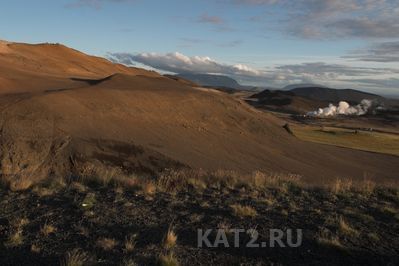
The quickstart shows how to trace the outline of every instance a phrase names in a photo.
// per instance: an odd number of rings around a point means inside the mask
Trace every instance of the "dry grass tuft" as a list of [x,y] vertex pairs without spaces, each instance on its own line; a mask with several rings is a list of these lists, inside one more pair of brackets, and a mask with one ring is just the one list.
[[96,243],[98,247],[102,248],[103,250],[108,251],[113,250],[118,244],[118,243],[115,239],[109,238],[99,238]]
[[262,198],[257,201],[261,203],[262,203],[268,206],[269,207],[273,206],[276,202],[276,199],[270,196],[267,197],[263,198]]
[[180,191],[185,191],[189,188],[187,180],[189,178],[194,178],[194,176],[199,173],[194,171],[190,172],[182,170],[168,170],[170,171],[166,171],[159,176],[157,180],[157,188],[161,191],[169,193],[174,193]]
[[266,174],[257,170],[251,174],[241,174],[235,171],[219,170],[211,172],[207,172],[202,170],[182,169],[180,170],[173,170],[164,172],[157,180],[157,186],[160,191],[175,193],[179,191],[188,191],[190,190],[201,191],[207,188],[224,189],[241,189],[245,188],[254,189],[263,189],[267,187],[281,188],[284,184],[287,188],[294,185],[299,187],[300,181],[300,177],[296,175],[292,175]]
[[334,247],[339,249],[343,249],[344,247],[337,236],[333,236],[329,234],[324,231],[320,232],[316,239],[318,243],[325,246],[329,246]]
[[40,253],[41,252],[41,248],[35,244],[32,244],[31,247],[31,249],[30,249],[32,253]]
[[153,181],[148,178],[139,177],[133,174],[129,175],[125,173],[119,168],[109,166],[105,166],[101,164],[87,163],[80,167],[80,182],[90,186],[113,187],[115,191],[120,194],[124,192],[127,189],[137,190],[141,190],[144,194],[149,195],[155,194],[157,190],[157,186],[154,181]]
[[80,169],[80,176],[81,180],[80,181],[85,184],[101,186],[105,187],[110,185],[116,177],[117,175],[121,173],[114,167],[108,167],[102,164],[87,163],[83,165],[82,165]]
[[23,232],[22,228],[18,228],[14,233],[10,235],[8,239],[4,244],[7,247],[16,247],[22,245],[24,241]]
[[353,183],[351,179],[342,179],[338,178],[332,185],[331,187],[331,191],[335,194],[343,194],[352,190]]
[[123,260],[121,266],[137,266],[138,264],[133,261],[135,260],[131,259],[126,258],[126,259]]
[[61,261],[60,265],[63,266],[82,266],[87,265],[88,262],[90,258],[89,258],[88,254],[84,252],[77,249],[67,253],[64,259],[64,260]]
[[28,218],[21,218],[15,222],[14,226],[18,228],[24,227],[24,226],[28,225],[30,221],[29,220]]
[[45,223],[47,224],[45,224],[41,227],[40,232],[42,235],[47,236],[55,232],[56,232],[57,228],[55,226]]
[[202,191],[205,190],[208,186],[204,180],[200,178],[189,178],[187,181],[190,187],[191,186],[194,190],[198,191]]
[[170,253],[166,255],[161,255],[159,258],[159,265],[162,266],[179,266],[179,263],[177,259],[174,255],[173,253]]
[[[231,170],[219,170],[209,173],[202,173],[204,174],[208,176],[209,176],[206,180],[208,184],[208,186],[217,188],[219,189],[225,187],[230,189],[234,189],[243,185],[249,182],[241,182],[241,180],[242,176],[236,172]],[[204,177],[202,176],[198,177],[204,179]]]
[[257,215],[257,211],[253,208],[250,206],[244,206],[239,204],[230,205],[230,206],[234,215],[238,217],[254,217]]
[[288,190],[289,186],[298,186],[301,184],[300,179],[301,178],[299,175],[289,174],[282,175],[280,174],[267,174],[263,172],[257,171],[255,171],[252,175],[250,179],[251,179],[251,183],[254,188],[267,188],[265,187],[282,188],[283,186],[283,189]]
[[16,247],[22,245],[24,242],[23,231],[23,227],[29,224],[29,219],[25,218],[19,218],[21,219],[16,219],[13,224],[12,224],[15,231],[10,235],[8,239],[4,244],[5,246],[10,247]]
[[136,241],[137,235],[135,234],[133,235],[131,235],[125,238],[124,247],[124,251],[125,253],[129,253],[133,251],[136,245]]
[[338,223],[338,227],[340,232],[345,235],[351,236],[355,236],[359,234],[357,230],[355,229],[341,216],[339,219]]
[[358,186],[358,189],[362,192],[368,195],[370,195],[375,192],[376,187],[376,183],[373,181],[368,179],[364,179]]
[[177,240],[177,236],[172,227],[169,227],[168,231],[165,236],[164,238],[163,245],[166,249],[170,249],[174,247],[176,244]]
[[79,174],[80,182],[86,185],[106,187],[113,186],[121,186],[127,188],[137,187],[137,180],[136,176],[129,176],[124,173],[120,168],[109,166],[104,165],[100,163],[88,163],[90,162],[84,164],[79,167]]
[[[235,171],[227,170],[219,170],[210,172],[196,169],[191,169],[167,170],[162,173],[154,180],[133,175],[128,175],[121,169],[117,167],[107,166],[100,163],[88,162],[77,167],[78,180],[67,179],[63,178],[49,180],[45,187],[35,187],[35,192],[40,196],[45,196],[53,194],[59,188],[63,188],[67,186],[72,189],[82,193],[86,191],[86,186],[107,187],[111,186],[117,188],[119,192],[126,189],[140,189],[145,195],[152,195],[158,191],[170,193],[175,193],[181,191],[202,191],[208,188],[214,188],[223,190],[227,193],[233,189],[243,189],[254,190],[263,189],[267,187],[275,187],[286,191],[293,185],[299,185],[300,176],[286,174],[282,175],[278,174],[266,174],[257,170],[251,174],[243,174]],[[7,185],[13,190],[23,190],[31,187],[32,183],[28,177],[24,179],[20,178],[11,181],[3,180],[3,182],[7,181]]]

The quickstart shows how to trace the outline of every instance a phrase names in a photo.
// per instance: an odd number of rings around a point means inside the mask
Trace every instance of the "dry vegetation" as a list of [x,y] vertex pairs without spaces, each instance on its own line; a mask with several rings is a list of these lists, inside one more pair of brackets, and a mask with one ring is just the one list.
[[355,236],[359,234],[357,230],[355,229],[341,216],[339,219],[339,228],[340,232],[344,235]]
[[235,204],[230,206],[233,212],[233,214],[239,217],[244,217],[242,218],[249,217],[253,217],[257,215],[257,213],[255,209],[250,206],[244,206],[237,204]]
[[129,253],[133,251],[136,245],[137,234],[136,236],[135,234],[133,235],[127,236],[125,240],[124,247],[124,251],[127,253]]
[[61,262],[61,266],[82,266],[86,265],[90,258],[89,258],[88,254],[80,250],[76,249],[68,253],[67,251],[67,253],[65,257]]
[[14,220],[10,227],[12,227],[11,232],[8,238],[4,244],[9,247],[16,247],[22,245],[24,241],[23,231],[25,226],[29,224],[29,220],[26,218],[20,218],[22,219],[18,219]]
[[55,226],[51,225],[46,223],[40,230],[41,234],[44,234],[42,235],[47,236],[53,233],[57,230]]
[[106,251],[108,251],[112,250],[118,245],[118,241],[112,238],[101,238],[97,240],[97,246],[101,248]]
[[169,227],[169,228],[165,236],[163,245],[166,249],[170,249],[174,247],[176,245],[177,237],[177,236],[172,227]]
[[174,255],[173,253],[169,253],[165,255],[161,255],[159,259],[159,264],[162,266],[177,266],[179,265],[178,261]]
[[[384,187],[376,184],[366,177],[363,181],[353,181],[349,179],[338,179],[324,187],[312,187],[302,184],[300,177],[293,175],[266,174],[261,172],[243,175],[230,171],[205,172],[186,169],[165,171],[157,177],[140,177],[107,170],[97,170],[94,175],[93,169],[78,177],[43,181],[39,184],[32,184],[31,188],[17,192],[6,187],[0,188],[4,195],[0,202],[0,208],[4,209],[0,221],[7,220],[7,225],[0,224],[0,235],[3,246],[0,250],[0,262],[8,262],[14,258],[6,255],[10,249],[29,250],[41,264],[84,265],[101,260],[107,264],[130,265],[156,264],[165,265],[198,265],[204,263],[212,256],[214,263],[224,264],[244,261],[250,266],[260,259],[270,263],[289,264],[304,256],[307,261],[319,261],[326,258],[334,264],[353,263],[353,259],[361,253],[366,263],[370,260],[378,264],[396,262],[397,233],[399,217],[399,191],[396,186]],[[238,228],[250,229],[256,227],[263,236],[268,228],[302,228],[305,232],[304,247],[290,252],[291,257],[281,256],[274,249],[254,251],[254,257],[243,257],[240,250],[198,249],[196,245],[196,229],[201,228],[229,229]],[[20,218],[13,218],[15,213],[20,213]],[[371,253],[370,240],[373,244]],[[336,252],[344,252],[338,256]]]
[[335,236],[323,231],[324,232],[320,232],[316,239],[318,243],[320,243],[321,245],[332,246],[330,247],[342,249],[344,248],[340,241],[338,236]]
[[14,247],[22,245],[24,240],[23,235],[23,231],[21,228],[17,228],[14,233],[11,234],[8,239],[4,244],[7,247]]

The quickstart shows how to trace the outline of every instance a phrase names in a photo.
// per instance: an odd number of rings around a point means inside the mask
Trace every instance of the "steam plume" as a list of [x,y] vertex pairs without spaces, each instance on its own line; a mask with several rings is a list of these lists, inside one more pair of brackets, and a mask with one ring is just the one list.
[[319,117],[328,117],[340,115],[348,115],[359,116],[367,114],[369,112],[373,105],[373,101],[365,99],[363,100],[362,100],[360,104],[353,106],[352,106],[348,103],[344,101],[339,102],[338,106],[332,105],[334,104],[329,104],[329,106],[325,108],[320,108],[316,111],[314,111],[307,113],[308,116]]

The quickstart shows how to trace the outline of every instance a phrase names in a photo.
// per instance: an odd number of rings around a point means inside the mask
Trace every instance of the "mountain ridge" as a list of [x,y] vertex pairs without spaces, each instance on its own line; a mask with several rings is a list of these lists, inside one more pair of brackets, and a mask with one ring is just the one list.
[[236,80],[230,77],[223,75],[210,74],[192,73],[181,73],[176,75],[177,76],[184,79],[189,80],[202,86],[210,87],[214,87],[229,88],[238,89],[243,88],[243,86],[239,84]]
[[314,100],[334,102],[344,101],[352,103],[359,103],[362,99],[379,100],[384,100],[385,98],[379,95],[358,90],[350,89],[337,89],[325,87],[301,87],[299,88],[295,88],[290,91],[299,96],[306,97]]

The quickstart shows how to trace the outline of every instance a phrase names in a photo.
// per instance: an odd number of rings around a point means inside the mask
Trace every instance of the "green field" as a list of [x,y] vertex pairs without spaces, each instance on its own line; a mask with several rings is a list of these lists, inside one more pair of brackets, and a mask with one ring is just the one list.
[[399,135],[386,133],[365,131],[330,127],[296,125],[292,125],[291,128],[295,136],[302,140],[319,143],[338,146],[367,151],[390,154],[399,156]]

